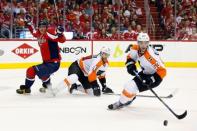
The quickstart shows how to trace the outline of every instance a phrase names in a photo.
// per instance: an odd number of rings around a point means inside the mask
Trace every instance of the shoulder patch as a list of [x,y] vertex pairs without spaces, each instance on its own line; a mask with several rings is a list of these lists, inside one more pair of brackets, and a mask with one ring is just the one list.
[[129,49],[134,45],[131,44],[126,48],[125,53],[127,53],[131,50]]
[[138,45],[134,45],[130,48],[134,50],[139,50],[139,46]]

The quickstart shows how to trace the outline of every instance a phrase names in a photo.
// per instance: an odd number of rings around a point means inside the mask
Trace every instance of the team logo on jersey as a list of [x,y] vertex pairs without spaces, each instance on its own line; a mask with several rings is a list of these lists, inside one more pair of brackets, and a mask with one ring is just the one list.
[[23,44],[22,45],[18,47],[11,51],[13,52],[13,53],[25,59],[29,57],[37,52],[38,52],[38,50],[25,43]]

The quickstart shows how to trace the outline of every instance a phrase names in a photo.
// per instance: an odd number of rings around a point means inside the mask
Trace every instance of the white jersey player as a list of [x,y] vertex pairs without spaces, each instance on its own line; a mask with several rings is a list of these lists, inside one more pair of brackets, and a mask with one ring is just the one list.
[[[113,110],[121,108],[127,106],[132,103],[132,102],[136,97],[137,92],[142,92],[148,90],[148,86],[151,88],[157,87],[162,81],[162,80],[166,75],[166,70],[162,61],[159,56],[159,55],[153,48],[149,46],[149,41],[150,39],[147,33],[140,33],[137,38],[137,43],[139,44],[131,46],[130,49],[129,53],[127,57],[126,65],[128,73],[134,76],[133,80],[131,80],[125,83],[124,88],[120,97],[119,101],[112,104],[107,107],[112,110]],[[143,79],[141,80],[136,76],[137,70],[135,63],[138,62],[142,70],[137,74]]]
[[[110,55],[110,49],[105,47],[103,47],[98,55],[92,55],[84,57],[76,61],[71,64],[68,70],[68,77],[66,78],[55,88],[54,89],[55,94],[66,87],[68,87],[68,88],[71,94],[73,91],[73,89],[81,91],[88,94],[96,96],[100,96],[101,92],[99,85],[97,82],[97,78],[98,78],[102,86],[102,92],[107,93],[113,93],[113,91],[109,88],[106,86],[106,82],[105,73],[107,69],[109,64],[108,62],[108,58]],[[83,86],[77,86],[75,83],[79,81],[82,85]]]

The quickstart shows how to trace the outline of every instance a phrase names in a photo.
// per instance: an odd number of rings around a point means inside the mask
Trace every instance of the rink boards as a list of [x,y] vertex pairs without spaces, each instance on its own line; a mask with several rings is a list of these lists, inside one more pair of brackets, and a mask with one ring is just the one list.
[[[64,43],[59,45],[62,58],[62,62],[61,67],[68,67],[70,64],[72,62],[83,56],[99,53],[100,49],[104,46],[110,47],[111,51],[111,55],[109,59],[110,65],[112,67],[123,67],[125,62],[127,53],[126,50],[130,44],[136,44],[136,41],[67,41]],[[42,61],[37,41],[27,40],[21,41],[0,41],[0,69],[19,68],[25,68],[35,64],[41,63]],[[189,42],[169,41],[150,41],[151,46],[157,50],[160,54],[162,59],[167,67],[192,67],[197,68],[197,42]]]

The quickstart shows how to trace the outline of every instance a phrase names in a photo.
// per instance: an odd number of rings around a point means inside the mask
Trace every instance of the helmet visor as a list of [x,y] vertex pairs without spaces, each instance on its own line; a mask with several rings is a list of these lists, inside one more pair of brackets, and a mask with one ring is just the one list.
[[110,54],[103,52],[101,52],[101,56],[104,58],[109,58]]
[[148,45],[149,43],[149,41],[138,41],[136,42],[140,45],[144,44]]

